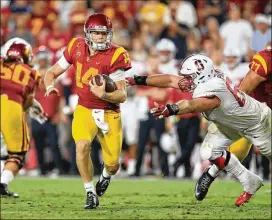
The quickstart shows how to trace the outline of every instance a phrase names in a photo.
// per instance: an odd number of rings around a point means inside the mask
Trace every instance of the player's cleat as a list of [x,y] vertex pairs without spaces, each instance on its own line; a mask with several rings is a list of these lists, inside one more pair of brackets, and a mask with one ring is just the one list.
[[235,205],[239,207],[239,206],[243,205],[243,204],[248,202],[253,195],[254,194],[250,194],[246,192],[243,192],[236,201],[235,204]]
[[0,196],[6,196],[15,198],[19,198],[19,195],[16,193],[14,193],[10,191],[7,189],[7,185],[6,184],[2,184],[1,182],[0,187]]
[[209,167],[206,167],[201,176],[197,182],[195,186],[195,198],[200,201],[203,200],[208,192],[209,188],[211,184],[214,180],[215,178],[211,176],[208,172],[211,166],[207,166]]
[[263,180],[260,178],[258,178],[255,184],[252,185],[253,187],[252,191],[249,193],[250,192],[245,192],[245,191],[239,196],[235,203],[235,205],[239,207],[239,206],[243,205],[243,204],[248,202],[257,190],[262,186],[263,186]]
[[110,178],[106,178],[102,176],[104,175],[101,175],[99,180],[96,184],[96,192],[98,196],[102,196],[106,191],[110,183],[111,177]]
[[91,192],[87,192],[87,196],[86,200],[85,209],[94,209],[98,207],[99,206],[99,202],[98,197],[95,193]]

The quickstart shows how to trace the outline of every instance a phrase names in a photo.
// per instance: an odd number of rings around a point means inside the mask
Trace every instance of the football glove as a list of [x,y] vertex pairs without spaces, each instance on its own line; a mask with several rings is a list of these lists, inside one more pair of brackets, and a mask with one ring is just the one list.
[[33,101],[33,103],[29,110],[29,116],[34,119],[38,121],[40,124],[44,124],[47,120],[47,118],[41,105],[35,98]]
[[127,87],[137,85],[147,85],[146,82],[147,76],[141,76],[135,75],[132,77],[127,77],[125,78],[126,80]]
[[155,103],[155,108],[153,108],[150,110],[151,114],[153,114],[154,117],[156,117],[156,119],[160,119],[174,115],[177,115],[179,111],[179,108],[177,104],[171,104],[163,105],[159,105],[159,104],[155,102],[154,105]]

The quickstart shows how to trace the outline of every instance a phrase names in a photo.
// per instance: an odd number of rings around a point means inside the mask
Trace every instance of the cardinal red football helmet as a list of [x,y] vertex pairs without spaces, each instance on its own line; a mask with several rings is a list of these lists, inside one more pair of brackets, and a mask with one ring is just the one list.
[[6,57],[5,59],[9,59],[16,60],[23,63],[27,64],[31,64],[30,63],[33,57],[33,54],[31,45],[26,42],[16,41],[15,41],[7,48]]
[[[90,46],[95,50],[105,50],[109,48],[111,44],[113,34],[112,27],[112,23],[110,19],[108,17],[101,13],[97,13],[92,15],[87,19],[87,20],[84,25],[85,39],[86,43]],[[92,37],[92,33],[95,32],[105,32],[107,35],[105,42],[95,42]]]

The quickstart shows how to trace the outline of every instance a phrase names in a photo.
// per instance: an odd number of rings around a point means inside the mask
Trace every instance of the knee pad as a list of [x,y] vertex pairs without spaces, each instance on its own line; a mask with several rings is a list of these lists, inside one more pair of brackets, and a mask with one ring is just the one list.
[[25,155],[23,159],[20,158],[20,157],[12,155],[13,156],[9,156],[5,163],[12,162],[17,164],[19,168],[19,170],[24,166],[25,160]]
[[213,151],[213,145],[212,143],[206,142],[204,141],[201,146],[200,151],[200,156],[202,160],[208,160],[212,157]]

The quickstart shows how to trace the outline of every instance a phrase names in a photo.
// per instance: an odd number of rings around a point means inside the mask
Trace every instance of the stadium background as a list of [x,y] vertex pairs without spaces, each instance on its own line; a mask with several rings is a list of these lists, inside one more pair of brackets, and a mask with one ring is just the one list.
[[[245,209],[234,209],[234,200],[242,190],[237,182],[225,181],[231,177],[222,173],[221,180],[215,182],[211,188],[208,198],[202,203],[196,202],[193,196],[194,179],[198,178],[202,170],[209,163],[200,160],[198,151],[208,125],[199,115],[193,115],[183,118],[174,118],[173,122],[166,121],[165,140],[162,145],[167,156],[170,172],[167,176],[161,169],[157,146],[161,139],[152,128],[143,155],[138,155],[143,160],[140,174],[143,179],[122,177],[135,176],[135,169],[137,153],[129,149],[134,147],[139,148],[139,134],[143,134],[146,130],[140,130],[140,125],[147,121],[149,104],[160,96],[165,96],[165,103],[176,100],[167,96],[174,91],[150,90],[146,93],[142,88],[129,89],[129,102],[123,107],[124,121],[129,120],[129,130],[135,131],[134,141],[125,140],[122,158],[122,168],[116,176],[121,177],[114,179],[97,212],[83,212],[82,202],[84,191],[79,178],[74,178],[78,173],[75,162],[75,151],[70,129],[72,116],[72,111],[76,98],[73,93],[74,88],[73,69],[69,69],[58,81],[58,85],[61,90],[61,97],[49,99],[44,99],[44,88],[40,88],[36,93],[36,98],[40,101],[50,118],[47,125],[40,126],[35,120],[29,119],[31,139],[31,148],[27,155],[26,164],[20,172],[20,178],[16,178],[11,185],[12,190],[18,192],[22,199],[15,201],[11,199],[1,199],[1,218],[9,219],[22,218],[65,218],[157,218],[199,218],[203,219],[220,218],[271,218],[271,200],[268,195],[271,191],[271,182],[267,183]],[[248,64],[253,53],[271,41],[271,0],[224,0],[124,1],[96,1],[92,0],[60,1],[13,0],[1,2],[1,47],[9,38],[20,37],[30,42],[33,47],[35,67],[43,74],[60,56],[64,48],[72,37],[84,37],[83,26],[88,15],[97,12],[103,12],[112,20],[114,31],[113,42],[129,50],[133,67],[128,76],[135,74],[156,74],[160,62],[156,44],[162,38],[171,39],[176,47],[177,67],[188,54],[201,52],[211,57],[218,68],[225,65],[224,52],[226,45],[222,44],[222,38],[227,39],[231,46],[239,50],[242,44],[246,49],[241,56],[241,64]],[[269,179],[269,164],[253,147],[244,164],[265,179]],[[177,137],[178,123],[186,120],[185,129],[191,129],[192,119],[199,118],[198,132],[192,135],[195,139],[188,148],[180,146]],[[92,158],[94,163],[95,175],[99,175],[101,171],[100,145],[95,141],[92,146]],[[234,10],[241,10],[241,22],[237,25],[232,24],[229,14]],[[188,166],[180,165],[177,171],[173,165],[174,160],[182,155],[189,155],[185,162]],[[227,34],[222,31],[223,24],[230,24]],[[266,28],[265,34],[260,34],[259,30]],[[136,105],[134,99],[141,102]],[[173,181],[174,173],[175,179],[183,181]],[[130,163],[134,169],[128,168]]]
[[[103,12],[112,20],[114,32],[113,43],[124,47],[130,52],[133,68],[127,75],[140,74],[153,74],[157,72],[159,63],[159,54],[156,48],[156,43],[163,38],[171,39],[176,48],[175,57],[178,65],[188,55],[194,53],[203,53],[211,57],[217,67],[222,67],[225,61],[223,53],[227,46],[237,48],[237,43],[245,47],[240,52],[242,62],[249,62],[254,52],[271,40],[271,2],[267,0],[260,1],[254,0],[231,0],[153,1],[50,1],[12,0],[10,1],[1,1],[1,46],[10,38],[20,37],[30,42],[33,47],[35,67],[44,75],[47,69],[61,56],[63,49],[72,37],[84,36],[83,26],[88,15],[97,12]],[[20,174],[33,176],[40,175],[55,176],[64,174],[78,175],[74,158],[75,151],[70,129],[72,113],[67,106],[73,105],[74,93],[73,69],[69,69],[58,81],[58,85],[62,92],[60,98],[43,99],[44,88],[36,92],[36,97],[41,103],[50,118],[50,129],[42,127],[34,120],[29,119],[32,137],[31,148],[28,154],[26,164]],[[143,162],[142,171],[136,175],[143,175],[147,174],[171,176],[173,161],[184,152],[189,151],[188,157],[192,156],[184,170],[179,172],[178,177],[198,178],[202,166],[197,151],[199,144],[197,144],[193,152],[194,146],[181,152],[179,144],[176,140],[175,148],[166,149],[169,161],[170,173],[166,175],[160,168],[156,145],[162,138],[152,131],[146,146],[145,154],[141,155]],[[130,122],[135,134],[134,143],[128,143],[124,140],[123,166],[120,175],[125,174],[130,159],[136,156],[135,152],[131,154],[128,149],[131,145],[139,143],[139,135],[146,131],[140,130],[140,121],[144,121],[153,100],[157,100],[159,94],[165,97],[164,102],[175,101],[160,90],[155,89],[148,92],[149,106],[144,105],[142,100],[135,108],[142,110],[131,115],[128,109],[134,104],[133,97],[124,109],[124,116],[138,118]],[[258,172],[267,179],[269,174],[267,161],[255,151],[250,156],[244,164]],[[95,175],[101,173],[99,145],[95,140],[92,147],[92,155],[95,167]],[[207,123],[201,119],[199,134],[195,135],[196,142],[200,143],[206,131]],[[236,25],[232,23],[230,13],[236,10],[241,11],[241,16]],[[166,122],[166,133],[175,133],[171,136],[176,136],[175,124]],[[147,93],[134,91],[142,89],[129,89],[130,97],[141,96],[146,96]],[[261,24],[266,23],[267,29],[263,37],[257,34]],[[236,40],[232,44],[232,37],[224,32],[231,32],[231,30],[239,33],[235,36]],[[129,175],[135,174],[135,169],[129,170]],[[35,143],[42,139],[44,143],[39,144]],[[135,167],[136,163],[134,159],[131,166]],[[171,139],[166,141],[165,145],[169,145]],[[222,30],[229,22],[228,29]],[[173,94],[168,89],[166,93]],[[225,45],[221,42],[225,38]]]

